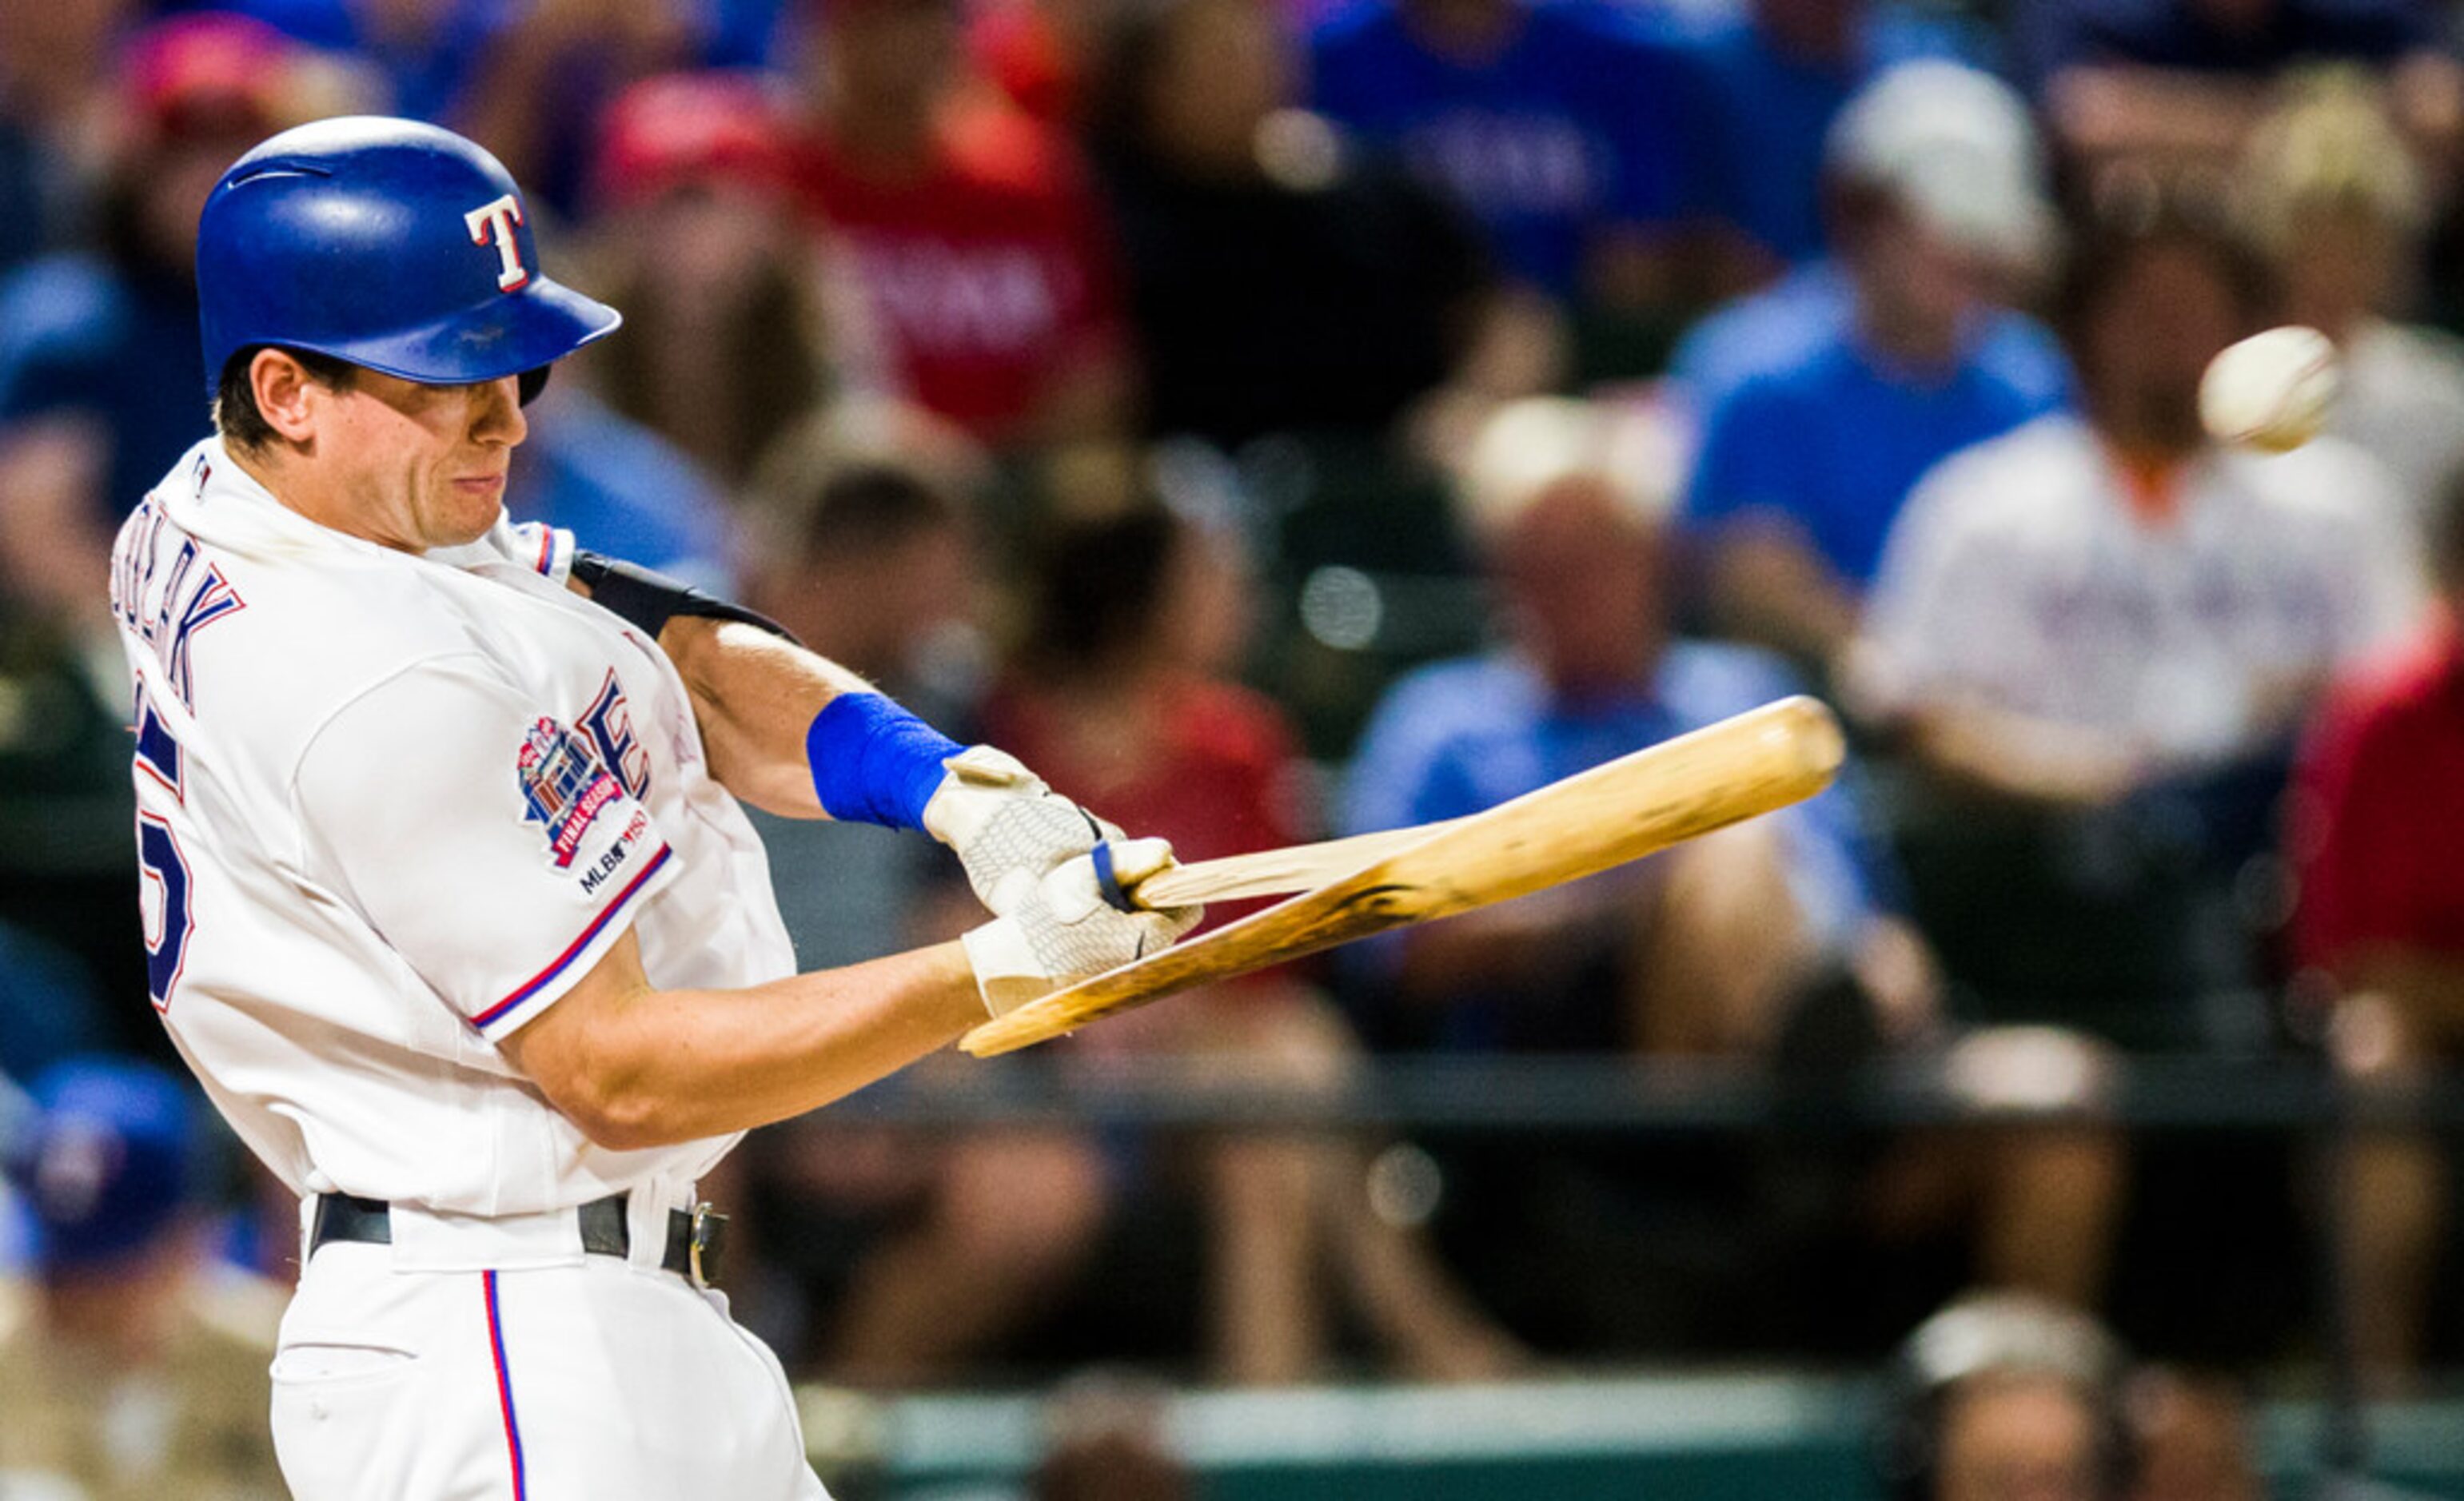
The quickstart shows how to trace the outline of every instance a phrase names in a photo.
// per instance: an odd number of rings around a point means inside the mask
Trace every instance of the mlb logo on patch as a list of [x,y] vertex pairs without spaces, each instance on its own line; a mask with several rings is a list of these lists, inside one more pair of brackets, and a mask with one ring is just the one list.
[[551,856],[560,869],[571,866],[584,832],[599,814],[622,795],[622,789],[598,759],[587,740],[544,715],[528,729],[517,757],[517,774],[525,803],[525,819],[540,823],[548,831]]

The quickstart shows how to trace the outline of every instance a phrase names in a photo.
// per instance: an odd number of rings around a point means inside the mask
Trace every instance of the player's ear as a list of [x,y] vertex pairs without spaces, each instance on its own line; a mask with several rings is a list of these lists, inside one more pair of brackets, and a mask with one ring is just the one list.
[[277,436],[295,443],[306,443],[314,436],[315,428],[311,392],[323,389],[303,364],[291,354],[276,348],[260,349],[251,360],[249,375],[252,393],[260,415]]

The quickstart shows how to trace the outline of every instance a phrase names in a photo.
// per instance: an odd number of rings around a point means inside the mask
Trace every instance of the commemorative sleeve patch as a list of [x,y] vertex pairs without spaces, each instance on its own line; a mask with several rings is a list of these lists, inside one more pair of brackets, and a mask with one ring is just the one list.
[[527,729],[517,755],[517,777],[524,803],[524,820],[539,823],[545,832],[552,859],[559,869],[570,869],[594,820],[612,805],[626,798],[623,787],[603,764],[588,738],[543,715]]

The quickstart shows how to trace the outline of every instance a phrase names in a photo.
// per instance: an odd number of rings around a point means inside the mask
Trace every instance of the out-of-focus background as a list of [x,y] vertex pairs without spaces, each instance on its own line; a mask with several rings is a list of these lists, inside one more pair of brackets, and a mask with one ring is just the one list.
[[[1791,690],[1825,695],[1852,724],[1857,764],[1817,802],[1593,881],[1116,1019],[1016,1060],[936,1059],[822,1115],[755,1134],[708,1190],[735,1213],[729,1295],[801,1381],[815,1461],[841,1497],[1785,1496],[2151,1501],[2464,1493],[2464,87],[2455,6],[2425,0],[8,0],[0,5],[0,1494],[60,1497],[277,1495],[263,1435],[267,1321],[297,1258],[295,1210],[199,1105],[150,1009],[122,680],[102,585],[116,524],[208,422],[189,266],[197,208],[223,166],[279,126],[338,112],[411,114],[475,136],[523,181],[553,273],[622,307],[626,329],[565,366],[532,411],[510,507],[758,606],[957,733],[1011,749],[1069,794],[1195,859],[1461,814]],[[969,908],[939,849],[880,829],[761,824],[802,962],[825,967],[957,931]],[[2330,433],[2283,457],[2217,448],[2195,420],[2199,372],[2231,340],[2283,321],[2326,331],[2345,362]]]

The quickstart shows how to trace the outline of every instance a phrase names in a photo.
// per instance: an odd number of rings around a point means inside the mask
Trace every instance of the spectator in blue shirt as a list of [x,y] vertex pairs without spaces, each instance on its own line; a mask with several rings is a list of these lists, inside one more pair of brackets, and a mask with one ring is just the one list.
[[528,410],[529,439],[514,455],[507,489],[507,511],[518,522],[540,522],[574,532],[579,545],[649,567],[710,591],[732,595],[737,556],[733,517],[715,484],[693,461],[651,430],[618,414],[576,381],[552,382]]
[[1826,147],[1826,180],[1837,268],[1811,270],[1722,319],[1681,354],[1680,367],[1708,387],[1692,392],[1702,442],[1683,511],[1704,552],[1705,605],[1719,628],[1821,664],[1847,640],[1892,519],[1914,482],[1944,456],[2065,404],[2068,372],[2051,337],[2003,307],[2023,269],[2041,257],[2052,229],[2033,129],[2018,97],[1984,73],[1928,60],[1896,68],[1863,91],[1836,123]]
[[2443,8],[2418,0],[2035,0],[2013,11],[2013,42],[2018,72],[2063,145],[2092,166],[2125,159],[2202,160],[2221,166],[2271,103],[2275,76],[2296,63],[2331,61],[2362,65],[2385,81],[2388,103],[2416,145],[2436,160],[2452,163],[2464,142],[2464,71],[2452,53]]
[[[1570,886],[1349,948],[1365,1032],[1385,1047],[1745,1058],[1841,1068],[1877,1055],[1940,1048],[1926,946],[1880,901],[1877,864],[1860,837],[1852,781],[1818,798]],[[1667,418],[1618,420],[1575,401],[1536,398],[1504,407],[1475,438],[1461,484],[1469,524],[1494,574],[1510,646],[1496,656],[1437,664],[1402,681],[1376,711],[1347,779],[1346,824],[1356,832],[1467,814],[1789,693],[1787,668],[1755,648],[1677,640],[1670,629],[1662,521],[1678,460]],[[1911,1141],[1862,1142],[1871,1157],[1830,1164],[1839,1203],[1862,1206],[1819,1236],[1844,1236],[1866,1251],[1946,1230],[1974,1234],[1981,1279],[2084,1304],[2097,1294],[2119,1178],[2119,1149],[2106,1138],[2084,1133],[2004,1139],[1970,1152]],[[1486,1207],[1525,1223],[1536,1176],[1527,1160],[1492,1181],[1449,1169],[1449,1189],[1500,1197]],[[1629,1164],[1617,1221],[1668,1211],[1671,1184],[1634,1179]],[[1986,1033],[1951,1045],[1982,1061],[1994,1050],[2081,1045]],[[1922,1181],[1925,1211],[1882,1207],[1882,1174],[1904,1187]]]
[[[1658,518],[1675,464],[1664,417],[1620,421],[1573,400],[1534,399],[1506,406],[1477,436],[1465,468],[1464,502],[1508,606],[1512,651],[1429,666],[1399,683],[1375,714],[1352,767],[1345,822],[1356,832],[1462,816],[1793,691],[1793,677],[1779,661],[1750,647],[1671,639],[1663,576],[1668,542]],[[1837,791],[1779,816],[1686,849],[1683,856],[1390,941],[1375,952],[1383,991],[1398,999],[1407,1033],[1466,1046],[1733,1051],[1770,1024],[1776,986],[1815,953],[1853,954],[1886,921],[1880,914],[1848,794]],[[1690,983],[1638,988],[1648,1004],[1627,1016],[1618,990],[1576,978],[1634,934],[1638,911],[1654,910],[1648,960],[1678,966]],[[1430,998],[1436,1010],[1410,1016],[1415,998]]]
[[1958,56],[1961,40],[1945,27],[1911,15],[1900,7],[1862,0],[1749,0],[1747,5],[1678,33],[1684,53],[1702,76],[1714,166],[1705,173],[1706,207],[1744,239],[1738,250],[1754,258],[1762,281],[1779,267],[1803,265],[1824,251],[1818,190],[1824,141],[1834,120],[1859,87],[1884,67],[1924,56]]
[[1586,0],[1364,0],[1322,26],[1313,43],[1314,106],[1374,145],[1396,149],[1411,166],[1449,191],[1484,227],[1506,272],[1562,300],[1633,309],[1663,303],[1676,294],[1681,223],[1690,207],[1689,160],[1702,136],[1685,72],[1674,48],[1618,9]]

